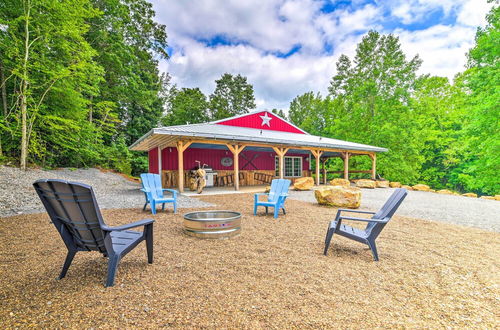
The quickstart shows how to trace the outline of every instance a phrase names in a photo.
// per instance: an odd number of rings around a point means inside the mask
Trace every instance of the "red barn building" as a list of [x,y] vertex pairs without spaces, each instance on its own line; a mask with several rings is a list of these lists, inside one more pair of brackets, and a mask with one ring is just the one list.
[[349,178],[349,158],[354,155],[368,155],[372,160],[372,170],[356,172],[370,172],[375,179],[376,169],[376,152],[387,152],[387,149],[378,147],[311,135],[282,118],[268,111],[259,111],[208,123],[154,128],[133,144],[129,149],[139,151],[149,151],[149,173],[161,173],[164,187],[177,187],[182,192],[188,180],[189,172],[200,164],[207,164],[213,177],[213,185],[233,185],[237,191],[240,185],[251,185],[267,183],[274,177],[287,178],[294,178],[311,175],[311,156],[316,158],[316,185],[320,182],[319,164],[330,157],[341,157],[344,161],[344,177]]

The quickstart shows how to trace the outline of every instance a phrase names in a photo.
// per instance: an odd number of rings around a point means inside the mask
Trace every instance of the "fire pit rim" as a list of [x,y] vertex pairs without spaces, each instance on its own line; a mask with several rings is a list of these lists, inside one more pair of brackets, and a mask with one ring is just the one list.
[[[228,210],[210,210],[206,211],[196,211],[187,213],[183,215],[184,219],[186,219],[192,221],[198,221],[202,222],[207,221],[226,221],[235,220],[241,217],[241,213],[239,212]],[[192,214],[201,213],[218,213],[216,212],[221,212],[234,214],[234,216],[221,218],[210,217],[202,218],[204,219],[196,218],[192,218],[191,216]]]

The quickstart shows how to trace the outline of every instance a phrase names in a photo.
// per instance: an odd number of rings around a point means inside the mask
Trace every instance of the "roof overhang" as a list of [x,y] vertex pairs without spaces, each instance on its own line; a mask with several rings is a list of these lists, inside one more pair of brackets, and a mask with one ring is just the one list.
[[334,152],[343,152],[348,151],[360,154],[366,154],[382,152],[387,152],[388,149],[379,147],[311,135],[273,131],[236,127],[208,123],[204,124],[185,125],[157,128],[151,130],[130,146],[130,150],[141,151],[147,151],[157,147],[175,147],[178,141],[191,141],[194,143],[217,144],[244,144],[248,146],[263,147],[274,147],[278,146],[289,147],[293,149],[319,149]]

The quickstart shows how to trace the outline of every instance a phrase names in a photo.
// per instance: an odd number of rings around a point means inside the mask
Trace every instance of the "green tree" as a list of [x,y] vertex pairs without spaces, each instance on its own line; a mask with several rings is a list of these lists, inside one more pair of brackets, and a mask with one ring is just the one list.
[[[99,14],[88,1],[23,0],[18,2],[8,2],[2,6],[0,22],[6,32],[0,34],[0,53],[3,54],[2,63],[3,69],[8,73],[2,84],[3,89],[4,114],[1,127],[8,130],[11,134],[10,149],[19,152],[20,166],[25,170],[30,152],[34,157],[42,156],[46,138],[40,133],[45,125],[58,125],[62,122],[69,124],[68,120],[78,121],[80,113],[73,113],[74,107],[84,108],[86,104],[86,95],[96,94],[96,85],[103,70],[91,59],[96,54],[84,38],[88,28],[87,21]],[[77,133],[66,127],[68,140]],[[66,140],[50,141],[67,147]],[[10,103],[7,107],[7,112],[4,103]]]
[[[161,96],[168,80],[167,76],[161,76],[158,70],[158,58],[169,58],[166,52],[167,44],[167,37],[165,26],[155,22],[152,4],[144,0],[93,0],[94,6],[104,13],[91,21],[91,27],[87,37],[93,48],[99,51],[95,59],[105,70],[104,80],[99,84],[99,94],[91,99],[91,104],[98,104],[102,102],[114,102],[114,113],[121,122],[114,137],[121,134],[128,146],[159,123],[166,102]],[[91,119],[99,115],[93,113]],[[111,139],[106,142],[111,144]]]
[[285,112],[281,109],[272,108],[271,112],[284,119],[287,119],[287,116]]
[[325,129],[328,120],[327,115],[330,99],[326,98],[324,101],[319,93],[315,94],[312,92],[308,92],[293,99],[291,103],[290,102],[289,117],[291,122],[302,129],[312,134],[320,135],[325,133]]
[[500,7],[496,4],[487,15],[487,27],[477,29],[474,47],[468,53],[468,68],[464,74],[464,81],[469,93],[468,114],[464,128],[463,151],[463,161],[460,167],[455,172],[456,183],[465,187],[466,189],[484,193],[496,194],[500,193],[500,182],[498,174],[500,169],[500,59]]
[[256,107],[253,86],[247,82],[247,78],[242,76],[239,74],[234,76],[225,72],[220,79],[216,80],[216,87],[214,91],[210,96],[210,116],[212,120],[217,120],[241,114],[247,113]]
[[329,92],[332,99],[329,103],[327,116],[326,133],[333,137],[361,143],[376,145],[389,148],[390,152],[379,157],[378,161],[380,172],[389,179],[412,183],[419,178],[419,171],[424,160],[420,153],[422,146],[421,132],[413,122],[413,116],[408,105],[416,82],[416,73],[422,61],[416,56],[408,61],[400,46],[399,39],[393,35],[381,35],[377,32],[371,30],[362,39],[356,50],[356,54],[353,61],[343,54],[337,63],[337,72],[331,81]]
[[419,130],[426,134],[420,134],[423,144],[420,153],[424,158],[420,172],[419,179],[436,189],[449,188],[456,189],[451,180],[451,173],[461,162],[456,152],[461,142],[462,132],[462,127],[465,117],[464,103],[466,98],[460,79],[456,80],[454,85],[450,84],[447,78],[441,77],[432,77],[427,75],[420,77],[417,81],[413,96],[410,100],[410,108],[413,114],[413,121]]
[[190,124],[206,122],[208,119],[208,104],[206,96],[201,91],[199,88],[182,88],[181,90],[173,93],[170,103],[170,107],[169,111],[163,119],[162,117],[162,125],[168,126]]

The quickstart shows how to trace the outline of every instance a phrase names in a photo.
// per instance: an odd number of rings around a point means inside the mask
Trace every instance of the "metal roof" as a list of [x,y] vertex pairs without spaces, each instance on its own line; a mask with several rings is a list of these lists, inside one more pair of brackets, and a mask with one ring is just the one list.
[[199,138],[231,142],[242,142],[263,144],[288,146],[292,147],[306,147],[336,149],[357,151],[374,152],[387,152],[388,149],[379,147],[345,141],[306,134],[291,133],[285,132],[232,126],[209,123],[195,124],[155,128],[151,130],[130,146],[130,150],[143,151],[147,151],[158,146],[166,147],[169,146],[175,146],[176,141],[183,139],[194,139]]

